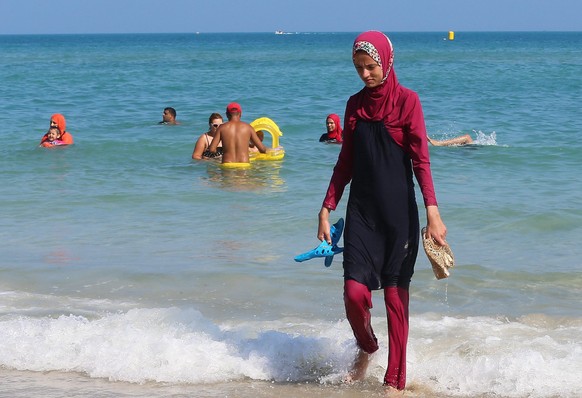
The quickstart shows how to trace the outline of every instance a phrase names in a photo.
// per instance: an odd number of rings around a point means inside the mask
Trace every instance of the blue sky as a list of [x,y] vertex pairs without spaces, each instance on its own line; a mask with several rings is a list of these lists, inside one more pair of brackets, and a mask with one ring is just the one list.
[[353,32],[374,29],[390,32],[415,31],[582,31],[582,0],[336,0],[92,0],[0,0],[0,34],[89,33],[163,33],[186,32],[270,32],[279,29],[291,32]]

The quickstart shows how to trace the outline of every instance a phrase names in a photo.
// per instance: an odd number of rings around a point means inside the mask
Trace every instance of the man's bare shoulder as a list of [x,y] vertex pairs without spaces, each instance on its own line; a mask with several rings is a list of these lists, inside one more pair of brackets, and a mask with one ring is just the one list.
[[219,126],[218,129],[222,134],[234,131],[236,129],[236,125],[231,121],[227,122],[226,122]]
[[254,130],[252,126],[250,124],[243,121],[231,121],[227,124],[231,124],[231,128],[234,130],[241,132],[242,131],[247,131]]
[[238,126],[246,126],[250,127],[252,126],[248,123],[241,120],[238,120],[234,121],[230,121],[227,123],[231,123]]

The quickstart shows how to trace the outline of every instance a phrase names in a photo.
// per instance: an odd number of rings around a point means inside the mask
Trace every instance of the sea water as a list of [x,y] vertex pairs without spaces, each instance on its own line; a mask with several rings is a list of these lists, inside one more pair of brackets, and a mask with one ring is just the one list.
[[[381,293],[374,293],[373,324],[381,345],[364,382],[349,387],[341,383],[357,349],[343,310],[341,255],[326,269],[321,258],[298,264],[292,258],[316,246],[317,215],[340,147],[318,143],[328,113],[343,114],[347,98],[363,86],[351,64],[350,49],[355,33],[231,34],[0,36],[0,112],[2,116],[0,239],[0,397],[61,396],[336,397],[381,396],[387,351],[386,322]],[[582,157],[580,105],[582,101],[582,33],[458,33],[452,42],[442,33],[391,33],[395,51],[395,71],[402,84],[419,92],[430,137],[440,139],[471,133],[475,146],[430,148],[437,198],[457,263],[449,279],[437,281],[421,250],[412,282],[407,397],[576,397],[582,389],[582,263],[579,243],[582,236]],[[206,130],[209,113],[221,112],[231,100],[241,103],[245,122],[268,116],[280,126],[286,155],[282,161],[258,163],[245,173],[222,171],[214,162],[190,160],[195,140]],[[63,113],[76,144],[66,148],[37,148],[53,113]],[[158,125],[165,106],[175,107],[180,126]],[[349,187],[331,221],[344,216]]]

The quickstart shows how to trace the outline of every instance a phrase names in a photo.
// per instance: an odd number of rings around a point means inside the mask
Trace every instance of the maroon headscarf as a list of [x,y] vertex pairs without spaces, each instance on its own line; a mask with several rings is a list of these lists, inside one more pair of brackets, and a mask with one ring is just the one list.
[[342,142],[343,138],[343,136],[340,118],[337,114],[330,114],[326,117],[326,121],[327,123],[327,119],[331,119],[334,121],[335,125],[335,130],[331,132],[327,131],[328,137],[328,139],[332,140],[334,139],[338,142]]
[[394,52],[392,44],[387,36],[381,32],[377,31],[370,31],[360,34],[354,41],[352,52],[353,57],[357,51],[364,51],[381,66],[383,73],[383,80],[381,85],[373,88],[364,87],[360,92],[354,95],[350,104],[352,109],[347,109],[350,114],[348,120],[350,127],[355,128],[355,122],[356,118],[368,121],[375,121],[384,120],[386,127],[391,125],[398,124],[398,118],[402,113],[398,107],[398,100],[403,91],[398,81],[393,67],[394,57]]

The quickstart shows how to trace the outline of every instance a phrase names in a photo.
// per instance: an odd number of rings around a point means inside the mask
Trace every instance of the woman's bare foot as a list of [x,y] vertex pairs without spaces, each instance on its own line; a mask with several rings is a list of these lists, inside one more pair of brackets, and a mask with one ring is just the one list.
[[344,383],[348,384],[352,384],[365,378],[366,373],[371,355],[362,350],[359,350],[358,354],[357,354],[352,368],[347,375],[343,379]]
[[404,390],[398,390],[397,388],[390,386],[386,385],[384,386],[385,392],[384,396],[387,398],[400,397],[404,396]]

